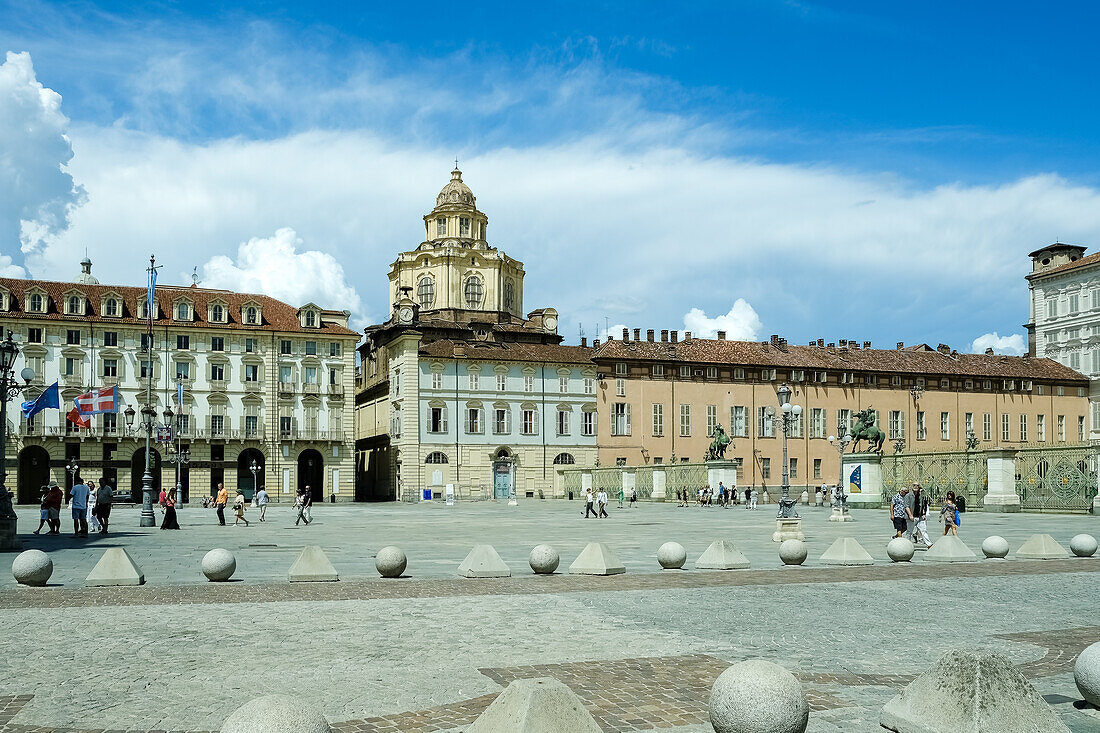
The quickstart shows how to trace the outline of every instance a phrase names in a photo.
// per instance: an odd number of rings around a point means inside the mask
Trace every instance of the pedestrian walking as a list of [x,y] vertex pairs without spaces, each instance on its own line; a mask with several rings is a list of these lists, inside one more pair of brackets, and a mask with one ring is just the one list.
[[618,508],[621,509],[623,508],[624,496],[624,490],[620,487],[617,494],[618,504]]
[[751,488],[747,487],[744,493],[746,508],[750,508],[752,492]]
[[306,485],[303,492],[304,504],[304,516],[307,524],[312,522],[312,516],[313,494],[312,489],[310,485]]
[[950,534],[958,536],[958,510],[955,501],[955,495],[953,491],[947,491],[940,513],[941,519],[944,524],[944,536]]
[[95,502],[96,510],[96,515],[101,526],[100,534],[108,534],[108,529],[109,521],[113,500],[113,489],[102,480],[96,492]]
[[629,503],[630,508],[637,508],[637,504],[638,498],[636,489],[632,489],[631,495],[629,500],[630,504]]
[[598,515],[594,509],[594,498],[591,489],[586,489],[584,518],[588,518],[590,515],[598,517]]
[[891,500],[891,518],[893,526],[895,530],[895,538],[901,538],[907,529],[907,520],[906,496],[909,492],[909,486],[903,486],[899,491],[895,493]]
[[597,502],[599,511],[597,517],[598,518],[605,518],[609,517],[606,511],[606,505],[608,501],[608,497],[605,490],[601,489],[598,493],[597,498]]
[[[42,486],[40,493],[40,523],[37,529],[33,531],[33,534],[39,534],[43,526],[48,524],[49,516],[49,507],[47,499],[49,492],[48,486]],[[52,530],[52,525],[50,529]]]
[[929,508],[929,501],[922,488],[919,484],[914,484],[913,490],[915,511],[915,524],[913,540],[915,544],[919,540],[926,548],[931,546],[932,542],[928,534],[926,521]]
[[746,488],[746,492],[749,496],[749,504],[748,508],[752,510],[757,510],[758,494],[757,490],[754,488],[750,490]]
[[302,520],[308,525],[310,521],[306,514],[307,506],[307,501],[306,490],[309,487],[303,488],[300,487],[296,493],[296,497],[295,504],[297,512],[295,526],[298,526]]
[[266,509],[267,509],[269,502],[269,497],[264,486],[260,486],[255,496],[256,504],[260,511],[259,522],[265,522]]
[[226,525],[224,510],[228,503],[228,493],[223,484],[219,482],[218,489],[215,499],[215,505],[220,527]]
[[915,542],[914,535],[916,530],[917,514],[915,502],[915,482],[909,486],[909,491],[904,494],[905,506],[905,514],[906,524],[905,537],[911,541]]
[[237,490],[234,505],[235,517],[234,526],[238,526],[238,523],[243,519],[245,526],[249,526],[249,521],[245,518],[245,514],[247,503],[241,490]]
[[164,504],[164,515],[161,526],[161,529],[177,530],[180,529],[177,519],[176,504],[174,492],[167,492]]
[[718,502],[719,506],[725,506],[727,498],[727,490],[723,482],[720,481],[718,491]]
[[61,525],[60,516],[61,507],[64,502],[64,494],[57,483],[51,483],[46,499],[48,513],[47,520],[50,530],[49,534],[56,535],[60,534],[60,529]]
[[74,525],[74,537],[88,537],[87,507],[90,491],[88,486],[82,482],[72,486],[70,490],[70,507],[72,514]]
[[87,485],[89,488],[89,500],[87,503],[87,520],[90,530],[97,533],[101,533],[101,526],[96,515],[96,502],[97,492],[95,483],[88,480]]

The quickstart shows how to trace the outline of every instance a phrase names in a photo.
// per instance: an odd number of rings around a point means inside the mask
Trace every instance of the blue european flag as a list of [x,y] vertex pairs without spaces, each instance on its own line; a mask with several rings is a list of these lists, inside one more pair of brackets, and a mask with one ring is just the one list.
[[22,403],[22,410],[26,419],[29,419],[42,410],[49,408],[60,409],[59,387],[57,381],[54,384],[49,387],[35,400]]

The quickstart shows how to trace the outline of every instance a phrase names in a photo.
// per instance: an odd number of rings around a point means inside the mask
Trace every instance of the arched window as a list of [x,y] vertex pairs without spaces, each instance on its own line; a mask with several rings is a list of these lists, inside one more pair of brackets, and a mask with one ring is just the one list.
[[115,298],[110,298],[106,301],[105,308],[105,315],[110,316],[118,316],[118,302]]
[[212,318],[213,322],[220,323],[224,321],[224,310],[223,306],[219,304],[215,304],[212,308]]
[[69,313],[74,314],[80,314],[80,301],[79,297],[74,295],[69,297]]
[[253,325],[257,324],[258,318],[258,310],[254,307],[248,307],[246,310],[246,324]]
[[187,303],[180,303],[177,307],[177,320],[182,321],[188,320],[189,311]]
[[515,294],[514,291],[514,284],[511,279],[507,279],[504,284],[503,301],[504,309],[509,310],[513,308]]
[[306,327],[316,327],[316,313],[313,311],[307,311],[305,315],[305,323]]
[[483,294],[483,287],[481,279],[476,275],[472,275],[466,281],[464,292],[467,307],[472,308],[477,308],[481,306]]
[[421,278],[418,284],[417,292],[421,307],[425,309],[430,308],[434,300],[434,281],[430,276]]
[[446,454],[437,451],[429,454],[424,462],[427,464],[448,464],[448,459]]
[[556,465],[571,465],[575,464],[575,459],[571,454],[567,453],[560,453],[554,458],[553,463]]
[[43,300],[41,294],[32,294],[30,298],[30,310],[33,312],[43,312]]

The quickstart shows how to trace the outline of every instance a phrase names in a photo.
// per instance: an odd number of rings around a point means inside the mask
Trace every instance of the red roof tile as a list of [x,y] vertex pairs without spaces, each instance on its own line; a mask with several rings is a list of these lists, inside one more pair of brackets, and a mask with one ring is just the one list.
[[557,364],[579,364],[592,365],[591,356],[595,350],[590,347],[535,343],[457,342],[450,340],[437,340],[420,347],[419,354],[428,357],[451,359],[455,358],[454,352],[456,343],[465,348],[465,354],[459,358],[478,360],[492,360],[552,363]]

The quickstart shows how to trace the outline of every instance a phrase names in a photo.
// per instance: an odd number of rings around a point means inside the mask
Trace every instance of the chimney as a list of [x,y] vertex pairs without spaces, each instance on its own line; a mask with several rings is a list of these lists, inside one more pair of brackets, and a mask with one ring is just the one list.
[[863,344],[863,348],[866,349],[870,349],[872,345],[872,341],[864,341]]
[[989,356],[993,356],[994,354],[994,350],[990,347],[986,349],[984,353]]
[[776,334],[772,334],[770,338],[770,343],[773,345],[778,345],[779,341],[779,336]]
[[904,348],[904,342],[900,341],[896,343],[896,350],[903,350]]
[[640,339],[640,330],[639,328],[635,328],[634,330],[633,328],[633,340],[635,341],[639,341]]
[[672,343],[677,343],[678,341],[678,331],[673,329],[670,333],[670,339]]
[[858,341],[849,341],[848,344],[849,348],[855,349],[859,349],[860,345]]
[[690,341],[692,337],[692,333],[689,331],[685,331],[684,334],[684,340],[686,341]]
[[950,346],[942,343],[937,345],[937,352],[944,354],[949,354],[951,350]]
[[667,342],[668,340],[668,330],[666,329],[662,329],[661,332],[661,342]]
[[630,336],[629,335],[629,331],[625,326],[622,330],[622,339],[624,342],[629,340]]
[[587,338],[585,337],[581,337],[580,342],[581,340],[581,346],[586,348],[587,344]]
[[649,342],[653,342],[654,340],[654,329],[648,329],[647,332],[647,341]]
[[600,346],[600,339],[596,338],[598,339],[594,339],[593,344],[593,348],[599,348]]
[[717,331],[717,339],[722,341],[726,340],[726,331]]
[[466,351],[466,347],[465,343],[455,342],[453,348],[454,358],[464,358]]
[[824,347],[825,345],[825,340],[821,338],[817,339],[817,346],[820,347]]
[[848,345],[848,341],[845,339],[840,339],[839,342],[839,346],[842,348],[846,348]]
[[829,351],[834,352],[835,352],[836,348],[836,346],[835,342],[829,342],[826,347]]

